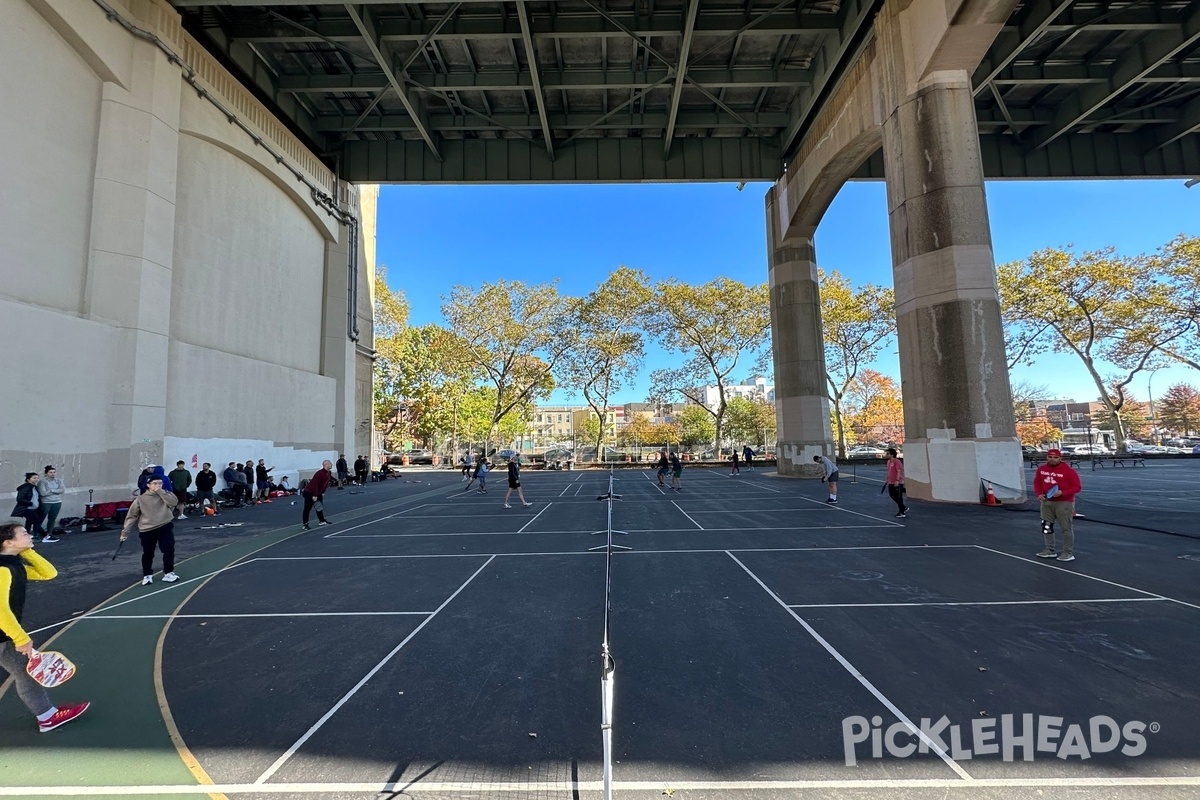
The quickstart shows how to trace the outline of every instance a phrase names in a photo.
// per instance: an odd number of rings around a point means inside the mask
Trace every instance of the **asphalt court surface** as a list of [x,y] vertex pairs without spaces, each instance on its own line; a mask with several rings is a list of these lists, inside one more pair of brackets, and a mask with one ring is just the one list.
[[[614,472],[613,542],[633,548],[612,557],[612,648],[617,661],[614,774],[618,796],[731,797],[1064,797],[1084,789],[1112,797],[1194,797],[1200,790],[1200,693],[1193,678],[1200,640],[1200,535],[1187,487],[1200,477],[1200,459],[1082,474],[1075,563],[1033,559],[1041,538],[1033,511],[914,503],[908,519],[894,520],[875,465],[844,472],[838,507],[827,506],[820,483],[687,468],[682,493],[658,489],[648,469]],[[464,491],[456,473],[431,473],[424,484],[332,499],[334,525],[301,533],[294,521],[268,545],[142,600],[135,589],[78,621],[67,634],[99,646],[126,629],[157,644],[147,668],[178,736],[174,755],[231,797],[599,797],[600,763],[600,673],[605,555],[595,551],[609,525],[608,472],[524,473],[527,508],[502,509],[503,475],[482,495]],[[99,782],[74,766],[72,748],[121,737],[101,702],[89,718],[55,733],[57,774],[9,781],[10,786],[124,785],[114,777]],[[1012,760],[986,750],[1009,718],[1020,729],[1026,714],[1033,724],[1058,719],[1059,736],[1024,761],[1019,737]],[[1144,726],[1144,751],[1130,755],[1141,727],[1109,749],[1089,726],[1097,718]],[[1071,725],[1080,725],[1087,756],[1057,757]],[[894,747],[912,742],[913,753],[873,752],[873,740],[898,723]],[[0,748],[31,752],[45,741],[0,730]],[[944,718],[959,734],[937,728],[924,744],[905,729]],[[15,726],[20,711],[10,695],[0,701],[0,728]],[[189,781],[160,778],[140,781],[177,797]],[[863,741],[847,744],[850,719],[868,726]],[[973,754],[973,726],[995,733]],[[156,748],[146,732],[143,753]]]

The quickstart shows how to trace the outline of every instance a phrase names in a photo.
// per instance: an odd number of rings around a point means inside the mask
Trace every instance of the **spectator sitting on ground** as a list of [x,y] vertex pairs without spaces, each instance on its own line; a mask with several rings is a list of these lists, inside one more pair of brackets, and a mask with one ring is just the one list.
[[288,476],[283,476],[276,486],[277,490],[282,492],[287,495],[293,495],[298,493],[298,490],[290,486],[289,480]]

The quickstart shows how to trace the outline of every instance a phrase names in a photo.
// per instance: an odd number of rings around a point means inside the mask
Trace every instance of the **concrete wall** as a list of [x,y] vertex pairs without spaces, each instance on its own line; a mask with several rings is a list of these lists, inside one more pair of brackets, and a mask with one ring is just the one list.
[[[374,230],[374,193],[360,209],[357,188],[335,184],[330,173],[181,30],[177,13],[161,0],[109,0],[124,20],[153,36],[190,66],[211,101],[200,96],[162,50],[108,19],[93,0],[7,0],[0,26],[1,168],[6,188],[0,195],[0,336],[7,345],[0,385],[0,520],[6,515],[23,474],[55,463],[69,490],[63,515],[78,515],[92,488],[97,501],[127,497],[141,467],[147,463],[212,462],[218,472],[228,460],[264,459],[295,480],[340,451],[367,452],[370,434],[371,286]],[[346,336],[350,248],[358,248],[359,343]],[[312,197],[314,186],[360,218],[357,241],[348,242],[349,228]]]

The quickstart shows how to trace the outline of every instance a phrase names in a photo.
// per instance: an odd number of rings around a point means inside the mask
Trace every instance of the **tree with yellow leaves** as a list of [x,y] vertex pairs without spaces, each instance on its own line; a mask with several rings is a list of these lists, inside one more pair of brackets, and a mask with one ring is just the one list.
[[845,457],[848,440],[844,409],[846,394],[866,365],[874,361],[896,330],[894,292],[892,288],[873,284],[865,284],[857,289],[837,271],[829,273],[820,272],[821,321],[825,343],[826,378],[833,410],[833,422],[839,457]]
[[[671,279],[656,283],[650,302],[642,306],[643,325],[663,349],[679,354],[684,360],[679,367],[656,370],[651,374],[650,397],[660,401],[680,394],[712,415],[715,445],[719,448],[728,400],[727,387],[736,371],[767,372],[768,344],[770,330],[769,295],[766,283],[750,286],[729,278],[719,278],[701,285],[694,285]],[[717,386],[716,408],[707,406],[704,388],[707,384]]]
[[[1086,369],[1111,417],[1118,449],[1124,449],[1127,434],[1122,415],[1130,404],[1128,388],[1138,373],[1161,364],[1165,358],[1161,350],[1183,334],[1177,327],[1167,327],[1145,314],[1147,298],[1162,296],[1161,282],[1156,281],[1149,258],[1119,256],[1113,248],[1080,253],[1054,248],[1037,251],[1024,260],[999,266],[998,272],[1002,312],[1011,363],[1029,362],[1046,350],[1075,354]],[[1119,371],[1114,377],[1100,374],[1102,361],[1115,365]]]

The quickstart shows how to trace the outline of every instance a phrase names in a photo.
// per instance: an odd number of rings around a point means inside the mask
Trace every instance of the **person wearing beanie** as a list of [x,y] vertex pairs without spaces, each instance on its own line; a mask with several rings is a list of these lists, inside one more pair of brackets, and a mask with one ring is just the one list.
[[121,542],[126,541],[133,529],[137,527],[142,547],[142,585],[153,584],[153,560],[156,547],[163,553],[163,581],[169,583],[179,580],[179,576],[174,572],[174,538],[173,531],[174,511],[178,501],[174,493],[165,488],[163,476],[153,475],[147,483],[146,492],[135,498],[129,509],[119,538]]

